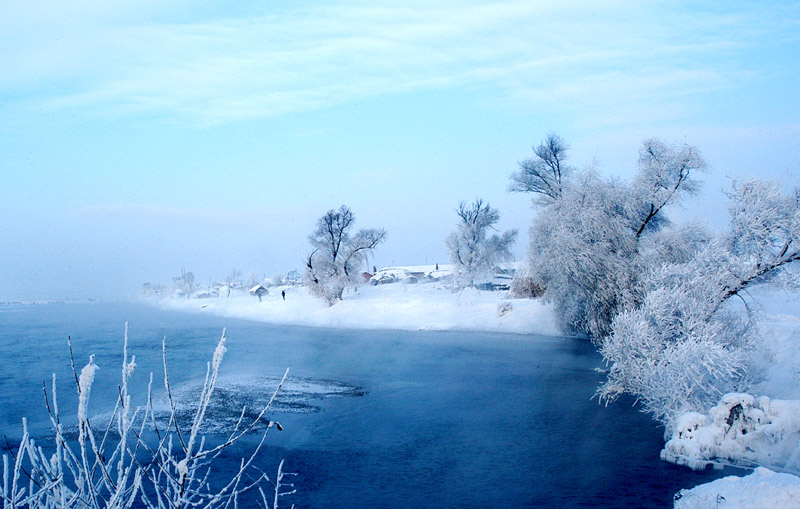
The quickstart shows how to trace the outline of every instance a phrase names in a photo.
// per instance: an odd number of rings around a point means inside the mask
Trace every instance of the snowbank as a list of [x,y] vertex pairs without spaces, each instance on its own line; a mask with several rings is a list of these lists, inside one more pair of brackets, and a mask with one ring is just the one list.
[[[169,309],[206,313],[278,324],[365,329],[440,330],[464,330],[559,335],[551,306],[534,299],[510,299],[506,293],[466,289],[454,292],[442,285],[433,283],[417,284],[395,283],[375,286],[364,285],[346,293],[343,300],[330,307],[300,286],[282,286],[271,288],[269,294],[262,297],[262,303],[255,297],[247,295],[198,299],[166,299],[150,301]],[[284,301],[282,291],[287,293]]]
[[730,476],[687,490],[682,490],[676,495],[674,505],[676,509],[696,509],[733,507],[744,509],[761,509],[770,507],[779,508],[800,508],[800,478],[792,475],[773,472],[765,468],[758,467],[751,475],[743,477]]

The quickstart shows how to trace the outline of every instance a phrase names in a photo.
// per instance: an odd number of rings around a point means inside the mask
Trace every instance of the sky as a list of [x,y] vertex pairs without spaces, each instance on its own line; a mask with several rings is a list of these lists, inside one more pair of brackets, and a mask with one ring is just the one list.
[[483,198],[501,213],[499,228],[520,230],[514,256],[523,260],[534,210],[529,195],[507,193],[510,175],[549,131],[559,134],[571,147],[570,162],[578,168],[593,167],[603,175],[625,179],[634,174],[641,141],[652,137],[697,146],[709,164],[702,196],[671,212],[677,220],[700,219],[719,229],[726,219],[724,191],[732,179],[756,175],[777,180],[788,189],[800,184],[800,5],[796,2],[686,2],[494,1],[490,2],[246,1],[228,5],[208,1],[52,2],[6,0],[0,6],[0,301],[130,297],[146,282],[165,283],[186,269],[201,283],[222,279],[234,268],[263,277],[301,268],[317,218],[344,203],[354,211],[358,227],[384,227],[389,235],[371,260],[378,266],[447,263],[445,237],[455,229],[458,202]]

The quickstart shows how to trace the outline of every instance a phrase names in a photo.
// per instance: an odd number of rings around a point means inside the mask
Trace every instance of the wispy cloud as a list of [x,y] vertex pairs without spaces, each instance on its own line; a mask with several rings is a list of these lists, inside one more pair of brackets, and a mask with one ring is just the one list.
[[510,1],[435,4],[421,3],[402,6],[344,5],[282,7],[270,13],[243,13],[234,17],[206,15],[204,20],[186,20],[164,13],[164,6],[149,6],[154,18],[134,9],[122,10],[122,14],[101,10],[94,4],[59,14],[57,6],[41,19],[14,11],[13,5],[7,7],[0,44],[0,97],[5,106],[160,115],[197,126],[317,109],[355,99],[409,91],[469,86],[491,88],[497,101],[512,100],[535,106],[555,100],[582,107],[601,98],[610,110],[641,95],[668,90],[684,95],[726,87],[748,67],[734,55],[763,35],[754,16],[770,17],[774,37],[791,37],[791,26],[774,21],[781,6],[744,13],[697,13],[679,4],[608,2],[600,7],[587,2],[557,3]]
[[255,224],[264,222],[265,217],[269,217],[271,221],[284,223],[299,218],[313,217],[318,210],[302,206],[287,207],[279,209],[238,208],[234,209],[206,207],[184,207],[168,206],[152,203],[115,202],[79,207],[69,211],[64,215],[68,221],[96,222],[105,220],[116,221],[121,219],[127,222],[134,221],[150,224],[161,224],[190,223],[213,225]]

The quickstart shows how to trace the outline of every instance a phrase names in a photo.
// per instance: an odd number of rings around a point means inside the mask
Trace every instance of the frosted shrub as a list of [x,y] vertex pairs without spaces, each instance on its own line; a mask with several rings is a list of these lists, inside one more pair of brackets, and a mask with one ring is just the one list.
[[747,360],[752,339],[748,324],[731,313],[719,313],[707,318],[708,305],[701,300],[703,295],[694,295],[684,287],[670,289],[660,289],[649,293],[640,309],[623,313],[613,321],[613,334],[601,343],[600,351],[611,364],[607,382],[598,390],[602,400],[610,401],[627,392],[636,396],[645,409],[670,427],[673,419],[683,412],[705,410],[717,402],[724,393],[742,389],[748,381]]
[[513,297],[520,298],[535,298],[541,296],[543,293],[543,289],[539,286],[534,278],[528,275],[517,273],[511,281],[510,292]]
[[[112,417],[105,429],[95,429],[87,412],[95,372],[98,368],[93,355],[78,375],[73,365],[78,393],[78,443],[68,441],[59,411],[54,374],[50,394],[45,394],[53,435],[52,454],[48,454],[30,435],[23,418],[23,435],[17,450],[3,456],[3,479],[0,491],[3,507],[92,508],[146,507],[150,508],[213,507],[236,507],[242,495],[247,492],[265,507],[277,508],[281,497],[294,493],[291,483],[282,482],[286,474],[281,461],[275,477],[271,479],[254,464],[271,428],[281,429],[280,424],[264,418],[288,374],[288,369],[268,402],[252,421],[244,422],[245,409],[223,443],[210,447],[200,432],[217,380],[219,367],[226,351],[224,330],[210,362],[191,425],[186,429],[177,421],[176,404],[172,397],[167,366],[166,345],[162,343],[165,388],[170,409],[168,423],[163,427],[155,420],[151,395],[152,375],[148,387],[146,404],[133,409],[128,391],[129,381],[136,367],[135,357],[127,358],[127,323],[123,351],[122,374],[119,395]],[[211,487],[208,480],[215,461],[225,450],[255,429],[260,422],[264,427],[257,445],[239,464],[224,485]],[[154,436],[151,440],[144,439],[146,431]]]
[[605,182],[592,172],[586,172],[577,176],[575,181],[565,184],[561,197],[539,213],[531,230],[530,265],[538,286],[545,288],[544,298],[554,303],[563,330],[574,332],[587,333],[598,339],[606,334],[613,316],[621,311],[635,306],[641,299],[639,277],[642,273],[641,260],[634,256],[637,249],[637,240],[627,218],[621,214],[626,193],[623,185],[617,182]]
[[506,315],[512,311],[513,311],[513,304],[510,302],[503,302],[497,305],[497,315],[501,317]]

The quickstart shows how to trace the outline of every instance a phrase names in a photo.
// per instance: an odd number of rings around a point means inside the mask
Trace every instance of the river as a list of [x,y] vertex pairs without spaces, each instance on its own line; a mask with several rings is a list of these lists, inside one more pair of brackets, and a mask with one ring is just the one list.
[[602,360],[592,347],[579,339],[513,334],[445,332],[367,331],[280,326],[201,315],[182,314],[137,304],[63,303],[57,304],[0,306],[0,431],[13,443],[21,434],[21,417],[27,416],[34,434],[44,438],[48,431],[41,383],[55,372],[59,383],[59,399],[65,418],[75,420],[75,381],[69,366],[67,336],[71,336],[78,370],[93,353],[100,368],[92,392],[90,415],[105,415],[112,408],[120,376],[124,323],[129,322],[129,354],[136,354],[137,366],[132,383],[133,402],[144,403],[148,373],[154,373],[157,400],[161,391],[161,340],[166,336],[171,380],[178,397],[198,388],[224,326],[227,330],[227,352],[220,374],[221,395],[210,415],[209,440],[237,417],[241,404],[256,405],[265,399],[287,367],[291,376],[270,418],[279,421],[285,431],[270,433],[261,467],[270,472],[283,458],[286,470],[299,474],[293,479],[298,492],[283,500],[285,506],[324,508],[329,507],[670,507],[675,491],[739,471],[694,471],[659,461],[664,430],[625,399],[606,408],[591,398],[602,377]]

